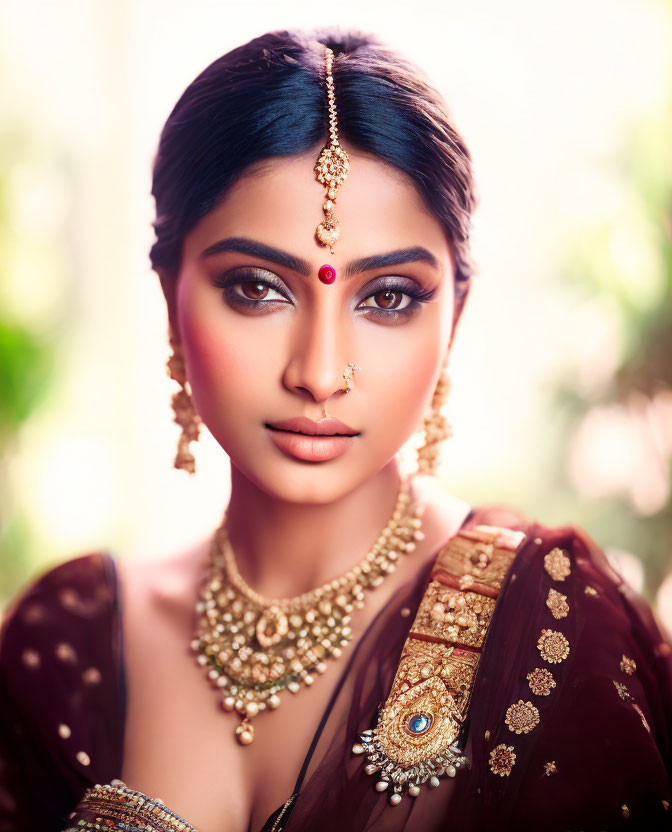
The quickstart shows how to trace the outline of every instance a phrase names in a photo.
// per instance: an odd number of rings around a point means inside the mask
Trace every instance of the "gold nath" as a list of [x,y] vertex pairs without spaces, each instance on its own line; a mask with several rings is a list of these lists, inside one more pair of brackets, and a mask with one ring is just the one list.
[[330,141],[322,150],[315,167],[316,179],[325,186],[327,199],[323,205],[325,217],[316,228],[316,237],[321,244],[329,247],[332,254],[334,254],[334,245],[340,236],[340,226],[338,218],[334,215],[334,205],[338,190],[345,180],[350,169],[349,157],[346,152],[339,144],[338,137],[337,117],[332,70],[332,66],[334,54],[330,48],[325,46],[325,65],[329,115],[329,125]]

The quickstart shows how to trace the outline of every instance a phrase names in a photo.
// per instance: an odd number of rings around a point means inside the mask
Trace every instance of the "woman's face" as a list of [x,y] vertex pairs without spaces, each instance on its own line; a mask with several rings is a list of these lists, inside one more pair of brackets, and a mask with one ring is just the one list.
[[[425,210],[413,183],[393,167],[344,145],[350,156],[351,170],[338,194],[335,210],[342,230],[333,255],[315,240],[315,228],[323,217],[324,189],[315,179],[314,167],[319,151],[267,161],[240,179],[225,199],[185,235],[180,271],[167,296],[175,336],[181,341],[194,402],[199,415],[230,458],[233,465],[265,492],[290,502],[323,503],[342,497],[383,468],[421,425],[449,346],[454,303],[452,254],[440,224]],[[339,455],[327,448],[322,461],[302,459],[277,444],[270,424],[302,415],[319,422],[326,409],[329,417],[336,417],[358,433]],[[328,286],[317,277],[324,263],[336,269],[336,280]],[[351,392],[345,393],[344,371],[350,362],[362,368],[354,371]]]

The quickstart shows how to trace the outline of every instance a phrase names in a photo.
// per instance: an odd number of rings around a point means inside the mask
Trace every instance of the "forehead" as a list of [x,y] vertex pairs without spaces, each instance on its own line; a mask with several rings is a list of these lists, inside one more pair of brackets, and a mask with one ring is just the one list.
[[271,245],[286,249],[309,260],[337,262],[360,256],[421,245],[429,249],[440,262],[446,264],[451,260],[449,246],[440,223],[430,214],[412,180],[401,171],[370,155],[355,151],[344,145],[350,157],[351,169],[337,196],[335,212],[340,222],[341,234],[333,255],[315,239],[315,229],[324,216],[325,188],[315,179],[314,167],[321,147],[301,155],[268,159],[248,169],[219,204],[200,221],[184,240],[184,254],[196,256],[219,238],[231,236],[252,237]]

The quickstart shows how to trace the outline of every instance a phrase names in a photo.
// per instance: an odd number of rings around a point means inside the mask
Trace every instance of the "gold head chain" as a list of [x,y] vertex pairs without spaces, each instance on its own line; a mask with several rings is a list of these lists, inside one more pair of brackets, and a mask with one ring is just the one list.
[[322,149],[315,167],[316,178],[326,189],[326,200],[323,205],[325,216],[316,229],[316,237],[321,244],[330,248],[331,254],[334,254],[334,245],[340,236],[340,223],[334,212],[334,206],[338,190],[345,180],[350,169],[349,155],[339,144],[338,135],[337,116],[332,69],[334,54],[330,48],[325,46],[325,66],[329,116],[329,143]]

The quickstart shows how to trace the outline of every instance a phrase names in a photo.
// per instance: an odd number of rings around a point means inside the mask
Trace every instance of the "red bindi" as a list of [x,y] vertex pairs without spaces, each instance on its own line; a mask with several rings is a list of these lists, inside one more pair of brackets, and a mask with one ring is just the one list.
[[318,273],[319,278],[323,283],[327,284],[331,284],[335,281],[336,275],[336,270],[331,266],[326,264],[321,266]]

